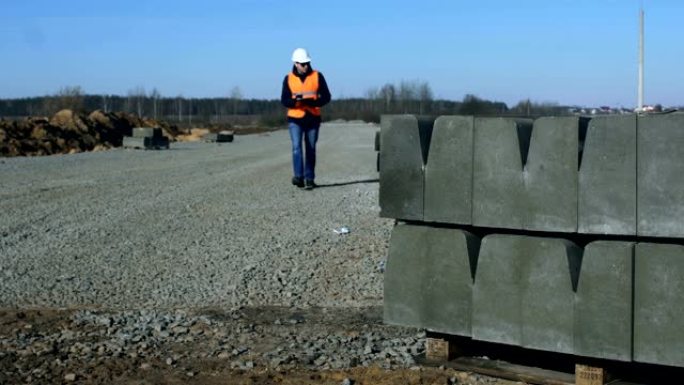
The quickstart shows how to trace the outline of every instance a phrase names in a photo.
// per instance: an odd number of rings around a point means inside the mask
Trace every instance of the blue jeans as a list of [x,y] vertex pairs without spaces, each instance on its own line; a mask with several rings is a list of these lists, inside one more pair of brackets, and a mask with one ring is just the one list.
[[[320,124],[303,127],[295,123],[289,122],[288,127],[292,144],[292,161],[294,177],[301,178],[308,180],[315,180],[316,147]],[[304,140],[305,147],[304,158],[302,155],[302,137]]]

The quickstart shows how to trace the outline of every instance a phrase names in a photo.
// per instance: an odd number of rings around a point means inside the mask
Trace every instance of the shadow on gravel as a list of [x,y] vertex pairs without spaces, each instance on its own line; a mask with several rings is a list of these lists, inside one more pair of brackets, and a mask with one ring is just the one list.
[[333,183],[325,184],[317,184],[316,186],[317,188],[332,187],[336,187],[350,185],[354,184],[373,183],[378,183],[380,179],[367,179],[365,180],[354,181],[346,182]]

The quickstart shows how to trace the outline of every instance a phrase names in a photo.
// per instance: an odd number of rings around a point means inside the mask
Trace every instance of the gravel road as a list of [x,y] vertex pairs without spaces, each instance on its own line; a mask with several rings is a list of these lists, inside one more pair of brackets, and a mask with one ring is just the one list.
[[[290,143],[286,130],[236,137],[233,143],[173,143],[169,151],[120,150],[29,158],[0,158],[0,383],[54,383],[119,384],[182,383],[209,384],[430,384],[507,384],[511,382],[440,368],[417,367],[415,358],[425,351],[425,332],[382,324],[382,280],[392,221],[379,218],[378,187],[374,147],[375,124],[331,123],[322,125],[318,149],[317,188],[308,192],[291,185]],[[343,227],[350,229],[346,235],[333,231]]]
[[[320,188],[307,192],[290,185],[291,171],[288,133],[282,130],[260,135],[238,136],[234,143],[174,143],[169,151],[116,150],[70,155],[29,158],[0,159],[0,256],[0,306],[73,306],[94,305],[109,308],[159,308],[219,306],[380,306],[382,295],[382,276],[379,268],[386,254],[392,221],[378,218],[377,191],[378,187],[373,140],[377,125],[363,124],[323,124],[319,140],[317,178]],[[337,235],[332,229],[349,227],[349,234]]]

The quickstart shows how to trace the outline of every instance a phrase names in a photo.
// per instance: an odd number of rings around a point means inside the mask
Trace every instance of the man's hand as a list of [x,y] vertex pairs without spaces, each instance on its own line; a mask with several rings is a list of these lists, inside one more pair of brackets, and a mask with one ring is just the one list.
[[306,98],[308,99],[303,99],[299,101],[300,104],[311,107],[315,107],[315,103],[314,99],[310,99]]

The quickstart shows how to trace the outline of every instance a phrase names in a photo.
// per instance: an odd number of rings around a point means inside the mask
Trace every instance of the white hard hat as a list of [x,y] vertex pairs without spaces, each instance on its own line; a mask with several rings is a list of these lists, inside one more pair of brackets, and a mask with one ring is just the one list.
[[293,51],[292,57],[292,61],[294,62],[301,63],[307,63],[311,61],[311,59],[306,50],[306,49],[302,48],[298,48]]

